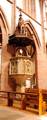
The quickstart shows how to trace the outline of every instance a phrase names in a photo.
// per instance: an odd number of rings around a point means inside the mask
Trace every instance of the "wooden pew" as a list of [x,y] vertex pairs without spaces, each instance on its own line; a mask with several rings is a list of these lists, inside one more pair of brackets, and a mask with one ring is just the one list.
[[46,107],[46,112],[47,110],[47,90],[43,89],[42,91],[43,101],[45,103]]
[[30,108],[32,111],[39,112],[39,90],[37,89],[26,89],[25,91],[25,95],[22,100],[23,108],[23,109],[26,108],[24,109]]
[[25,91],[25,95],[23,99],[23,106],[25,109],[29,108],[34,112],[36,112],[40,114],[40,115],[44,113],[45,112],[44,107],[44,103],[43,105],[44,102],[43,101],[42,90],[36,89],[26,89]]
[[[7,91],[0,91],[0,98],[3,99],[7,100],[7,104],[8,106],[13,106],[14,101],[20,101],[20,104],[22,109],[27,109],[30,108],[33,112],[36,112],[40,114],[43,114],[45,112],[45,110],[47,110],[47,90],[39,90],[39,89],[35,89],[33,88],[33,89],[30,88],[30,89],[27,89],[27,88],[25,89],[25,93],[19,93],[19,92],[7,92]],[[46,108],[46,109],[45,109]]]
[[33,111],[38,112],[39,108],[39,90],[37,89],[26,89],[26,93],[27,93],[30,95],[26,95],[26,106],[32,108]]

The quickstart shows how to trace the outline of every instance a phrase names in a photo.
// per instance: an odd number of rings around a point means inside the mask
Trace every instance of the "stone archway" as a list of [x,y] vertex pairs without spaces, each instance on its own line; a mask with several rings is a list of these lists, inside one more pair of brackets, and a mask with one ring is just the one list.
[[[35,57],[36,55],[35,60],[35,69],[37,82],[37,86],[39,87],[38,74],[38,59],[37,61],[38,56],[38,52],[41,47],[41,43],[38,35],[36,31],[36,30],[33,25],[30,21],[26,21],[24,24],[28,31],[29,31],[32,37],[33,34],[33,41],[35,45],[36,50]],[[23,27],[23,24],[22,25]]]
[[33,33],[33,38],[35,39],[33,39],[37,50],[37,46],[40,47],[41,45],[38,35],[34,27],[30,21],[26,21],[26,25],[29,30],[32,35]]
[[41,43],[37,33],[33,25],[30,21],[26,21],[25,24],[25,25],[29,31],[32,36],[33,34],[33,39],[35,46],[36,50],[35,57],[36,55],[35,60],[35,68],[36,74],[37,84],[39,87],[38,83],[39,85],[38,78],[38,65],[37,67],[38,63],[37,59],[38,55],[37,56],[38,52],[38,51],[41,47]]
[[[1,59],[2,57],[1,62],[1,90],[5,90],[7,87],[8,73],[8,64],[9,60],[8,62],[9,56],[8,58],[7,48],[8,38],[8,34],[10,30],[9,27],[6,17],[3,10],[2,11],[2,7],[0,7],[0,27],[2,31],[2,47],[1,48],[2,50],[1,55],[2,55]],[[7,56],[6,57],[6,55],[7,55]],[[6,60],[6,58],[7,58],[7,59]]]
[[2,7],[0,7],[0,27],[1,25],[1,20],[3,24],[4,29],[5,27],[6,32],[10,31],[9,30],[9,27],[6,16],[5,15],[2,9]]

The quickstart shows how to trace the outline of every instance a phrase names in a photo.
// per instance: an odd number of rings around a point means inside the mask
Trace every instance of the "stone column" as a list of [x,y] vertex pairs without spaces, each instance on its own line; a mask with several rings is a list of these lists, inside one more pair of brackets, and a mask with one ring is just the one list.
[[13,0],[12,8],[12,12],[11,23],[11,33],[12,35],[15,31],[16,27],[16,0]]
[[2,31],[2,54],[1,67],[1,90],[7,90],[8,88],[8,70],[9,58],[9,53],[7,51],[7,45],[8,35],[7,35],[5,30],[7,29],[4,29],[4,26],[2,26],[3,31],[2,29],[3,33]]
[[29,0],[26,0],[26,13],[28,13],[29,7]]
[[24,0],[23,3],[23,10],[26,11],[26,0]]
[[29,0],[28,4],[29,2],[29,13],[31,17],[31,4],[32,2],[33,1]]
[[44,28],[44,13],[43,15],[44,11],[44,1],[42,0],[40,1],[40,5],[41,17],[41,23],[42,35],[42,43],[43,51],[45,51],[45,41]]

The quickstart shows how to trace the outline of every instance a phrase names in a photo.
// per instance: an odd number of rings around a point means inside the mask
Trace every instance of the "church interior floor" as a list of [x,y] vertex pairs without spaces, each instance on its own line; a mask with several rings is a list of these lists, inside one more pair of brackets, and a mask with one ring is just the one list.
[[21,110],[14,108],[16,109],[9,107],[11,108],[7,107],[4,107],[0,106],[0,120],[47,120],[47,113],[43,114],[45,115],[40,115],[34,114],[31,112]]

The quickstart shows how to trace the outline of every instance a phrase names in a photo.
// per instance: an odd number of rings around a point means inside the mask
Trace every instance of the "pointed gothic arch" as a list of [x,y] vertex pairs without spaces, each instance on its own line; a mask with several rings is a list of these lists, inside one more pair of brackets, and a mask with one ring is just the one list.
[[[5,15],[3,11],[2,7],[0,7],[0,19],[2,20],[4,27],[7,33],[8,30],[9,32],[9,26]],[[1,25],[0,24],[0,26],[1,26]]]
[[30,21],[26,21],[26,25],[30,32],[30,33],[34,35],[35,39],[36,40],[33,39],[36,47],[36,43],[39,48],[41,45],[40,40],[36,31],[33,25]]

